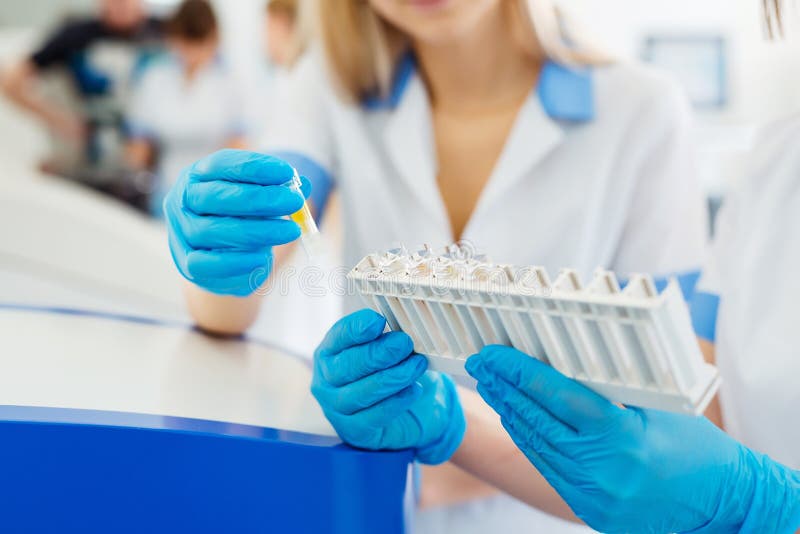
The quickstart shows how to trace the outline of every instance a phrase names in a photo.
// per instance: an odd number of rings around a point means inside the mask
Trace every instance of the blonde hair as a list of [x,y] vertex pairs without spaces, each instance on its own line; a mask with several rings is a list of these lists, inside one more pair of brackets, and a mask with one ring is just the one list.
[[[407,36],[376,13],[367,0],[317,0],[319,30],[325,52],[334,77],[349,100],[357,101],[367,95],[384,95],[389,92],[396,60],[408,46]],[[581,40],[580,35],[569,35],[565,20],[549,0],[507,0],[514,25],[511,29],[513,37],[532,55],[542,55],[565,65],[580,66],[607,63],[611,60],[596,47]]]
[[762,0],[763,4],[764,20],[767,35],[769,39],[778,39],[784,37],[783,16],[783,0]]
[[268,13],[278,13],[289,17],[294,20],[296,18],[298,10],[298,0],[267,0],[266,9]]

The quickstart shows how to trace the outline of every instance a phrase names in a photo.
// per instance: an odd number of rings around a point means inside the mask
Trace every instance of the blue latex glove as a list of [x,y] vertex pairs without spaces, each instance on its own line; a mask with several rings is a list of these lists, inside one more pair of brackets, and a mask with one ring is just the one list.
[[403,332],[383,332],[386,324],[382,315],[365,309],[342,318],[329,331],[315,353],[313,378],[311,389],[328,419],[344,441],[356,447],[377,450],[415,449],[417,461],[428,464],[437,464],[448,460],[461,443],[465,430],[465,420],[454,384],[446,375],[427,370],[427,358],[413,352],[413,341]]
[[[272,269],[272,246],[291,242],[301,236],[297,223],[281,218],[300,210],[304,198],[284,185],[291,180],[294,172],[290,165],[277,158],[242,150],[222,150],[203,159],[184,170],[164,200],[164,209],[169,235],[169,244],[174,262],[183,276],[202,288],[217,294],[243,296],[253,293],[266,279]],[[307,196],[310,190],[309,182],[303,178],[303,192]]]
[[580,518],[595,529],[605,532],[793,532],[800,524],[800,474],[742,446],[704,418],[633,408],[621,408],[534,358],[508,347],[490,346],[468,360],[466,369],[478,382],[478,392],[501,416],[503,424],[513,440]]

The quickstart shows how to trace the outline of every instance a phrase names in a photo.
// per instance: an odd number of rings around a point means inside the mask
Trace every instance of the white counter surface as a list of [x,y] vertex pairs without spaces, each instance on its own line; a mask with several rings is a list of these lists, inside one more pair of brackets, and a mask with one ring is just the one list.
[[243,340],[216,340],[195,332],[180,323],[161,323],[59,310],[0,306],[0,405],[41,406],[141,413],[203,419],[284,429],[326,435],[335,435],[309,391],[310,369],[302,359],[265,344]]

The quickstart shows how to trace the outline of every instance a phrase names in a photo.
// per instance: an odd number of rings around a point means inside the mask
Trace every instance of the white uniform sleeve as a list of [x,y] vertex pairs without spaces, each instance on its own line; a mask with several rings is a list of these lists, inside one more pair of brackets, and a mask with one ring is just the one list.
[[649,273],[656,277],[658,285],[663,285],[667,276],[676,276],[681,283],[685,294],[689,297],[696,282],[703,257],[708,228],[706,201],[696,173],[693,149],[692,124],[687,102],[681,90],[669,80],[660,78],[659,83],[646,103],[632,137],[646,138],[646,142],[638,148],[636,179],[622,236],[613,266],[614,270],[624,276],[637,272]]
[[720,296],[722,289],[722,271],[725,260],[725,255],[737,231],[736,226],[739,200],[737,192],[730,192],[726,196],[716,218],[716,232],[705,258],[701,275],[697,285],[697,291]]
[[[787,142],[785,128],[775,124],[770,124],[755,136],[759,141],[750,153],[742,169],[742,175],[730,180],[733,185],[726,194],[715,223],[716,230],[714,238],[703,263],[703,269],[691,305],[693,326],[698,336],[709,341],[715,341],[717,317],[720,304],[726,294],[738,289],[736,278],[737,266],[749,250],[745,244],[748,238],[752,239],[748,222],[753,215],[756,199],[762,198],[764,191],[772,177],[776,176],[773,162],[781,161]],[[791,124],[796,120],[790,117],[785,123]],[[771,217],[775,215],[771,212],[760,216]],[[765,204],[769,210],[770,203]]]
[[714,341],[716,337],[716,323],[723,283],[723,270],[727,261],[727,252],[730,248],[733,237],[736,233],[738,195],[732,193],[727,195],[716,219],[716,235],[705,256],[702,272],[690,302],[691,313],[693,326],[698,337],[710,341]]
[[337,96],[332,88],[321,52],[314,48],[305,55],[274,91],[274,97],[268,112],[269,123],[265,127],[265,134],[260,144],[261,151],[276,155],[287,161],[312,182],[311,203],[320,218],[333,186],[336,163],[328,107]]

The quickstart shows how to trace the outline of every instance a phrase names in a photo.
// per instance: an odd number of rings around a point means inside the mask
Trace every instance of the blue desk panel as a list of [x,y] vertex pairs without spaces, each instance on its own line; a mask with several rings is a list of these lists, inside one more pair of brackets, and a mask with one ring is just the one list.
[[292,533],[401,534],[404,530],[408,502],[407,481],[410,451],[376,453],[353,449],[332,438],[251,426],[171,417],[74,409],[0,406],[0,533],[206,533]]

